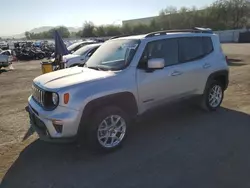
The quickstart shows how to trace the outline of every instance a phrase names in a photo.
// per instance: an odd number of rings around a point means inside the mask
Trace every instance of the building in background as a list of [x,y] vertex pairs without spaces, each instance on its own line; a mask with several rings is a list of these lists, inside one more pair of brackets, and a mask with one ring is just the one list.
[[159,17],[160,16],[153,16],[155,17],[150,17],[142,18],[127,20],[122,21],[122,25],[126,25],[126,24],[131,26],[140,25],[138,24],[146,25],[150,25],[151,22],[155,19]]

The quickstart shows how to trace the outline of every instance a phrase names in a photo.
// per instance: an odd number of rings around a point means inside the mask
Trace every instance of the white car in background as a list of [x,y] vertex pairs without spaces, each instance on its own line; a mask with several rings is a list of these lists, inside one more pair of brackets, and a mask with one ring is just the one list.
[[8,55],[4,55],[0,54],[0,70],[3,66],[5,68],[9,66],[11,63],[9,60],[9,56]]
[[8,56],[8,61],[11,62],[14,60],[14,56],[16,56],[15,52],[11,50],[0,50],[0,55]]
[[76,66],[82,64],[84,64],[91,56],[102,44],[103,43],[94,43],[96,44],[92,44],[86,45],[82,47],[76,51],[72,54],[70,54],[63,56],[63,61],[65,64],[65,66],[66,68]]
[[0,49],[5,50],[9,49],[9,47],[8,43],[4,41],[0,41]]
[[87,41],[83,41],[77,42],[72,44],[67,47],[68,51],[72,54],[82,47],[86,45],[97,43],[99,43],[93,40],[85,40]]

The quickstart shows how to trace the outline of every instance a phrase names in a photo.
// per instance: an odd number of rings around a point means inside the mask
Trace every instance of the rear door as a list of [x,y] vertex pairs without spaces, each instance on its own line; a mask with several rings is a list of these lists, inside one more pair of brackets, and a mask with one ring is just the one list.
[[186,37],[180,38],[178,39],[179,43],[179,65],[180,66],[176,67],[176,71],[180,72],[183,82],[183,90],[186,92],[182,94],[184,97],[195,94],[201,94],[202,88],[204,88],[205,83],[208,76],[208,71],[211,67],[209,55],[212,50],[210,45],[210,47],[205,44],[204,42],[204,38],[207,42],[207,38],[211,38],[209,37],[195,36],[191,37]]

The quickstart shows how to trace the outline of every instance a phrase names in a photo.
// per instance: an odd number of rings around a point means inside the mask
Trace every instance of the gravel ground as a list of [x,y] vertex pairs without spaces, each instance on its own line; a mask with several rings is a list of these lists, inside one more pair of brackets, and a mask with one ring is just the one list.
[[156,186],[161,187],[250,187],[249,175],[250,171],[250,139],[249,135],[250,125],[250,44],[224,44],[223,49],[228,56],[232,60],[230,66],[230,85],[225,94],[225,98],[221,109],[214,113],[205,113],[195,108],[187,106],[177,107],[173,109],[164,108],[156,112],[131,128],[129,137],[124,147],[116,152],[105,155],[99,155],[88,152],[84,147],[73,144],[65,145],[51,144],[40,141],[35,134],[24,140],[24,138],[29,128],[28,117],[25,108],[27,104],[27,99],[30,94],[32,79],[41,74],[39,61],[21,62],[13,64],[14,70],[0,72],[0,178],[0,183],[2,178],[2,187],[39,187],[43,188],[62,187],[148,187]]

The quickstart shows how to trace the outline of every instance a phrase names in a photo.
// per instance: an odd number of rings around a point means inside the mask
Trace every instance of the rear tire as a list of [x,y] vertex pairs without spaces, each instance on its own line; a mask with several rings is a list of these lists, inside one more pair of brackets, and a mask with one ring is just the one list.
[[224,96],[224,90],[222,85],[219,81],[213,80],[206,89],[202,97],[201,102],[201,106],[203,110],[208,111],[213,111],[217,110],[220,106],[223,100]]
[[94,149],[96,151],[113,151],[121,147],[127,135],[128,129],[129,120],[128,116],[123,110],[118,107],[114,106],[106,106],[94,112],[91,119],[89,126],[87,128],[87,142],[90,149]]

